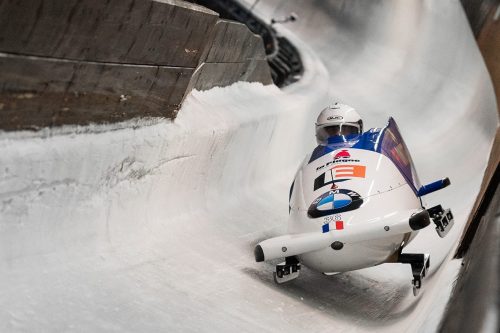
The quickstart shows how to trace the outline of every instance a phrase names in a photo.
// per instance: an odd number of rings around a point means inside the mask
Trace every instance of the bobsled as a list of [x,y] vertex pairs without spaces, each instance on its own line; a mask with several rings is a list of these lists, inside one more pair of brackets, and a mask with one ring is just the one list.
[[276,267],[274,278],[277,283],[287,282],[298,277],[302,264],[314,270],[328,275],[365,268],[385,263],[402,263],[411,265],[413,277],[413,291],[416,295],[429,268],[430,256],[424,253],[402,253],[403,249],[415,238],[419,231],[433,224],[439,236],[444,238],[453,225],[453,216],[450,209],[443,209],[441,205],[425,208],[421,197],[450,185],[448,177],[425,185],[420,183],[410,154],[394,119],[390,118],[385,128],[375,128],[354,137],[337,136],[329,138],[327,144],[317,146],[311,154],[307,156],[296,174],[290,189],[289,204],[288,234],[264,240],[255,246],[254,253],[257,262],[285,258]]

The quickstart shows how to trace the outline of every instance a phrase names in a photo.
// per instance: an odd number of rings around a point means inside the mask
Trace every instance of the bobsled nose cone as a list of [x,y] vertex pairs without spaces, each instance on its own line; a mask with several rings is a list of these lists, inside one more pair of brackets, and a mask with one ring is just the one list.
[[254,254],[256,262],[260,262],[264,261],[264,253],[262,247],[259,245],[257,245],[254,250]]

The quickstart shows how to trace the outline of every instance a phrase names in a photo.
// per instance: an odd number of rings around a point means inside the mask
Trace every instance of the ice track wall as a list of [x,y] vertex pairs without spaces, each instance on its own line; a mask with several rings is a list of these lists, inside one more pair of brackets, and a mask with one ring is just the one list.
[[[304,79],[282,91],[273,86],[243,83],[189,95],[175,122],[148,122],[141,120],[109,126],[68,127],[36,133],[1,133],[0,142],[0,279],[0,298],[0,331],[83,331],[328,332],[334,331],[429,332],[436,331],[460,263],[448,260],[478,191],[497,122],[496,109],[492,86],[458,1],[259,1],[254,10],[265,18],[297,12],[302,19],[296,24],[279,28],[300,48],[305,67]],[[408,251],[430,252],[432,268],[419,298],[412,297],[410,268],[403,265],[384,265],[370,269],[328,277],[304,269],[300,278],[289,285],[276,286],[272,280],[273,264],[255,264],[252,251],[257,241],[286,231],[288,188],[298,163],[314,146],[313,123],[318,111],[335,98],[355,106],[365,118],[367,127],[384,125],[389,114],[396,118],[424,182],[449,175],[453,186],[428,197],[428,204],[441,203],[455,211],[456,226],[444,241],[431,228],[421,232]]]
[[205,90],[215,86],[225,86],[237,81],[272,83],[261,37],[251,33],[243,24],[218,19],[218,14],[205,8],[182,1],[152,0],[101,1],[97,0],[71,1],[23,1],[2,0],[0,7],[0,130],[31,129],[68,124],[111,123],[138,117],[156,117],[175,118],[183,99],[191,89]]

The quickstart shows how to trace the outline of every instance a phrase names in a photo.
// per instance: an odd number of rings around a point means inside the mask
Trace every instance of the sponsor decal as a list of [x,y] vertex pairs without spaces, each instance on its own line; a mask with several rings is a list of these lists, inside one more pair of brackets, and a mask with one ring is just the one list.
[[366,172],[366,166],[360,165],[337,165],[332,167],[332,175],[333,179],[349,177],[347,178],[365,178]]
[[359,163],[360,161],[359,159],[355,159],[351,158],[351,156],[348,150],[341,150],[341,151],[334,155],[333,160],[327,163],[316,168],[316,171],[320,171],[326,167],[337,164],[338,163]]
[[349,152],[347,151],[349,150],[343,150],[341,151],[334,156],[334,160],[340,159],[340,158],[344,159],[347,158],[351,158],[351,156]]
[[325,186],[332,184],[331,189],[334,190],[338,188],[338,185],[334,184],[336,183],[348,180],[350,179],[344,179],[334,180],[332,176],[332,172],[333,171],[329,170],[328,171],[318,176],[314,181],[314,186],[313,191],[315,191]]
[[323,217],[326,216],[354,210],[359,208],[363,202],[362,198],[357,192],[346,189],[337,189],[335,190],[331,190],[323,194],[312,202],[308,210],[308,217],[313,218]]
[[328,119],[326,120],[343,120],[343,116],[330,116],[326,118]]
[[315,191],[325,186],[332,184],[331,189],[337,189],[336,183],[348,180],[352,178],[366,178],[366,166],[360,165],[343,165],[335,165],[329,170],[319,175],[314,181],[314,191]]

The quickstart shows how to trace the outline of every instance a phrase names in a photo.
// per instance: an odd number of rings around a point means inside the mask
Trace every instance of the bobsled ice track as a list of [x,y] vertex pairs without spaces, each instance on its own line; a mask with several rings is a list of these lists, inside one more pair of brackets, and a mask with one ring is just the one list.
[[[275,87],[241,83],[188,96],[175,122],[143,120],[112,126],[67,127],[35,133],[0,133],[0,331],[132,331],[233,332],[406,331],[435,331],[460,263],[449,259],[478,191],[497,123],[496,106],[491,83],[458,1],[260,1],[255,8],[256,13],[266,18],[297,12],[302,19],[295,24],[280,28],[300,49],[307,69],[303,79],[282,91]],[[454,210],[456,225],[447,238],[441,240],[430,226],[421,233],[407,251],[430,252],[431,271],[418,298],[412,295],[410,267],[394,264],[329,277],[304,269],[299,279],[287,285],[276,286],[272,279],[273,265],[254,263],[253,246],[260,240],[286,231],[288,185],[302,157],[315,146],[313,125],[317,112],[335,98],[356,107],[365,118],[366,127],[382,127],[390,114],[396,118],[424,183],[449,175],[453,186],[428,197],[429,204],[440,203]]]

